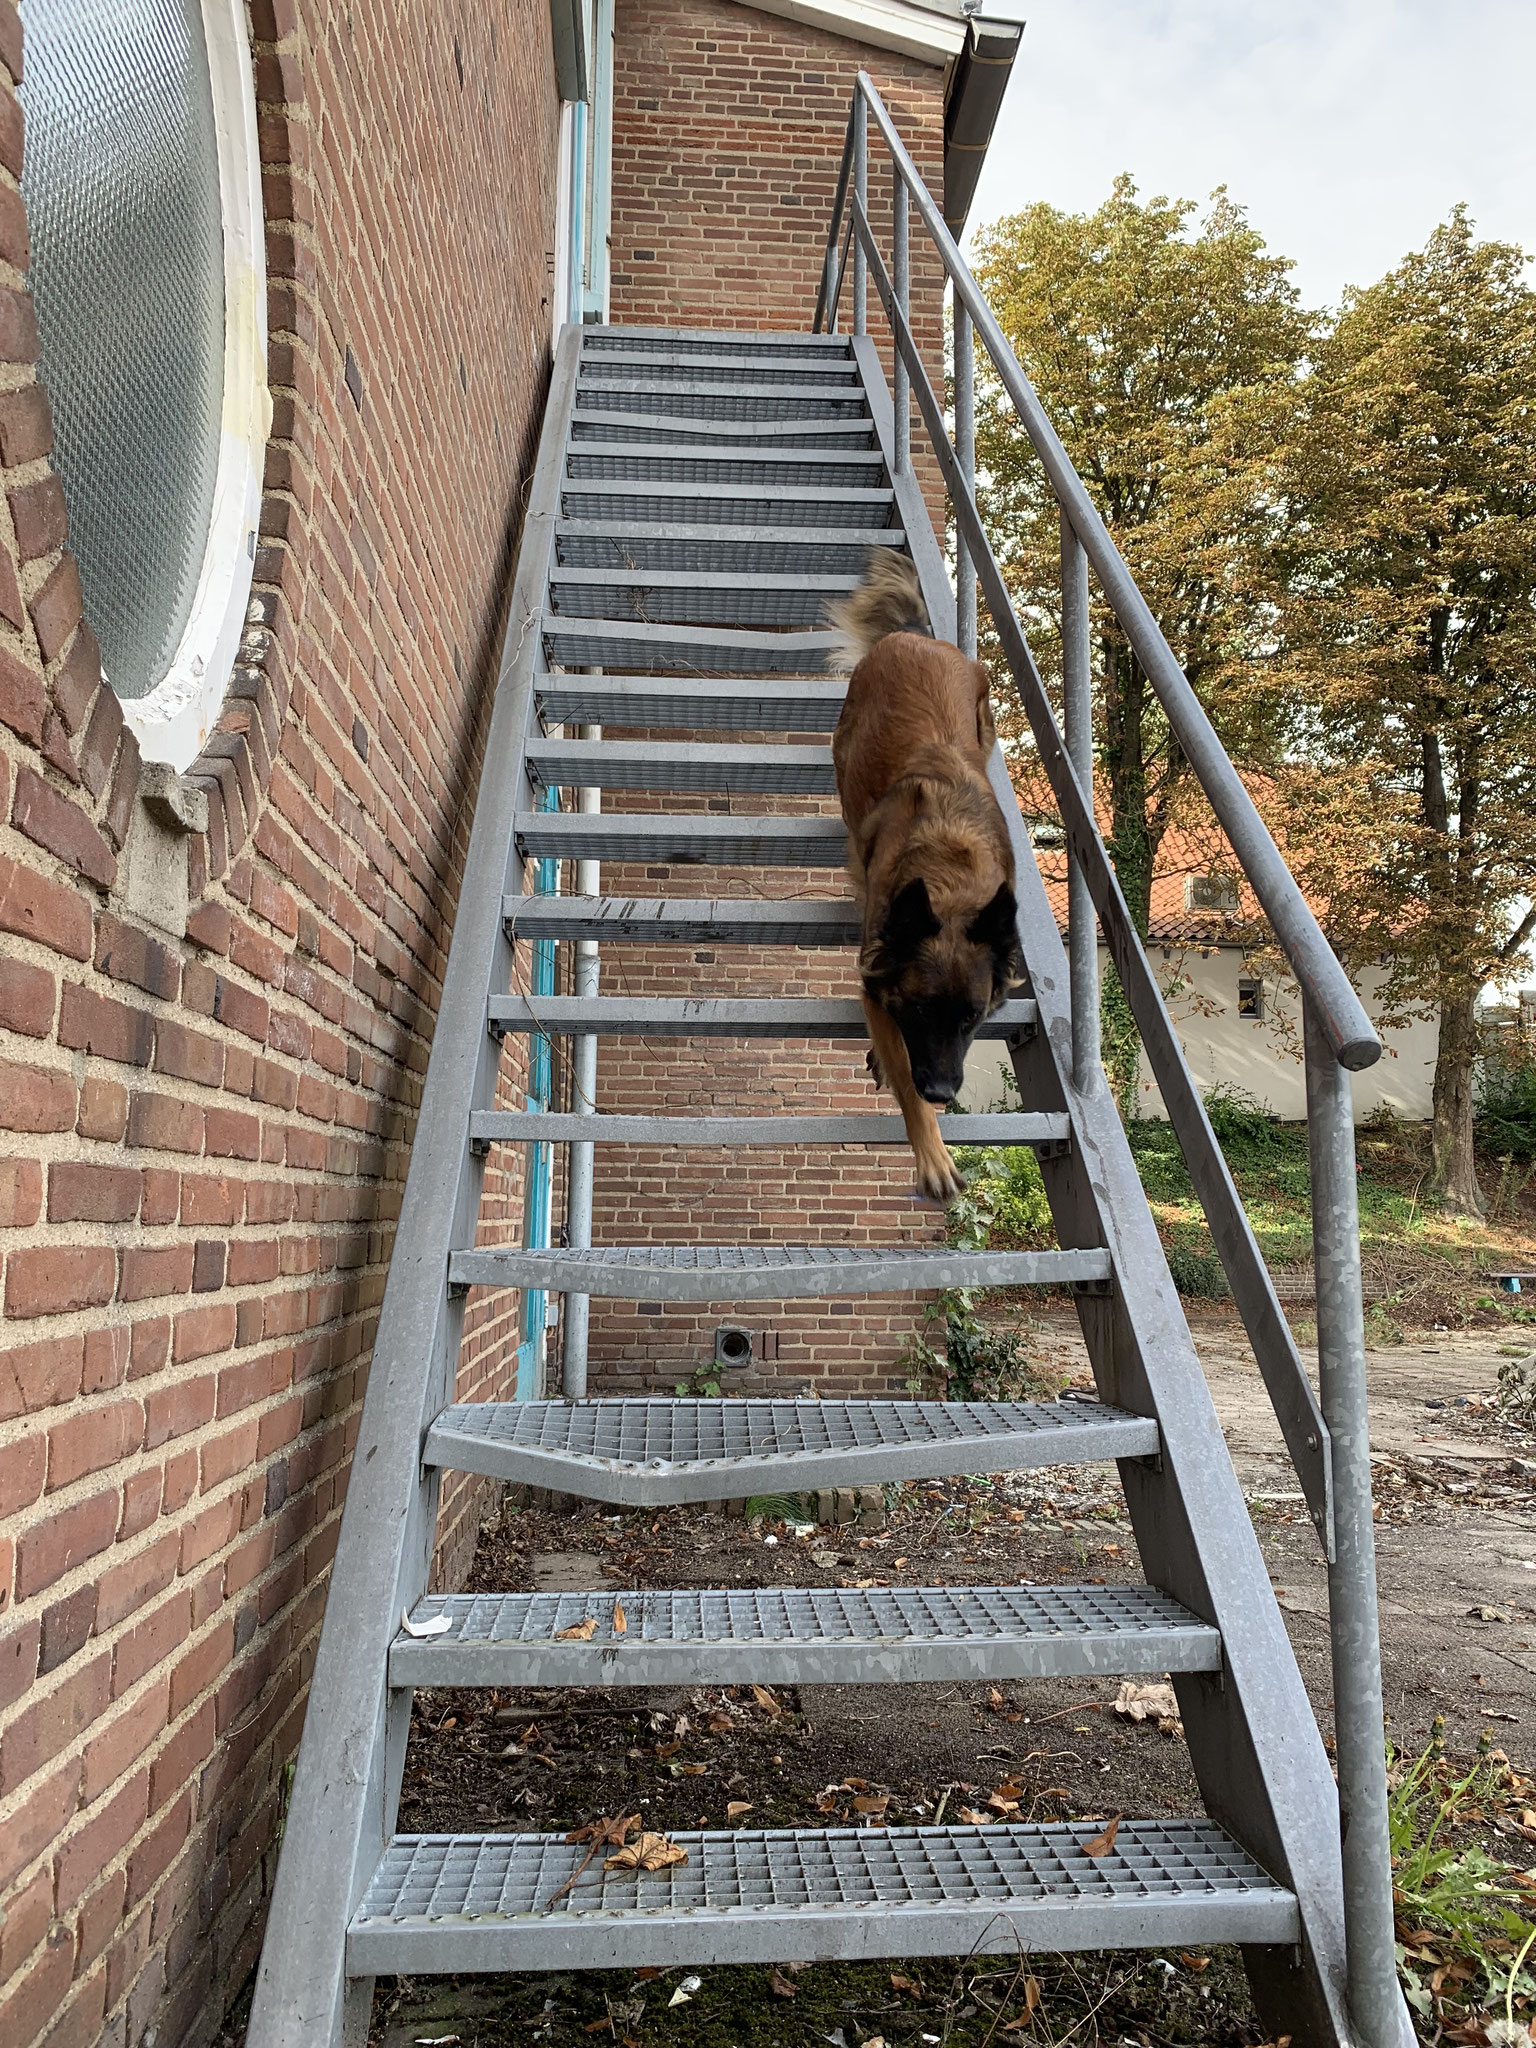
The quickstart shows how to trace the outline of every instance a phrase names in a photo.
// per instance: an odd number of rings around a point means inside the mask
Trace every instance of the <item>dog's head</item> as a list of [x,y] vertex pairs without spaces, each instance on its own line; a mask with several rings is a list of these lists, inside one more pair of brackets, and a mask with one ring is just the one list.
[[865,987],[902,1032],[917,1090],[928,1102],[949,1103],[961,1092],[965,1058],[979,1026],[1002,1002],[1022,971],[1022,957],[1016,936],[1016,898],[1005,880],[981,906],[958,905],[942,918],[935,913],[926,882],[920,876],[908,882],[890,900],[872,944],[866,946],[860,965]]

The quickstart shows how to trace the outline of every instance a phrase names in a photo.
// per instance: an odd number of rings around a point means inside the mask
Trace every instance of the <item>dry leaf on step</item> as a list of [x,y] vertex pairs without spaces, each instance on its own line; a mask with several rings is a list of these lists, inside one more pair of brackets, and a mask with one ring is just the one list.
[[661,1833],[647,1831],[605,1861],[605,1869],[654,1871],[687,1862],[688,1852]]
[[854,1809],[860,1813],[875,1815],[883,1814],[890,1802],[890,1794],[857,1796],[853,1801]]
[[772,1717],[777,1717],[782,1714],[783,1708],[769,1688],[754,1683],[751,1688],[754,1699],[761,1708]]
[[771,1971],[769,1982],[770,1990],[775,1996],[786,1999],[793,1999],[797,1994],[797,1986],[776,1968]]
[[1121,1816],[1117,1814],[1106,1825],[1100,1834],[1084,1845],[1084,1852],[1088,1857],[1098,1858],[1109,1854],[1114,1848]]
[[753,1811],[753,1803],[739,1800],[728,1802],[726,1812],[728,1820],[733,1820]]
[[596,1618],[589,1616],[581,1622],[557,1631],[554,1637],[554,1641],[589,1641],[596,1632],[597,1624]]
[[985,1826],[991,1824],[993,1820],[992,1815],[962,1804],[958,1808],[959,1817],[964,1822],[971,1825]]
[[622,1604],[616,1602],[613,1614],[612,1631],[615,1636],[624,1635],[627,1631],[627,1618]]

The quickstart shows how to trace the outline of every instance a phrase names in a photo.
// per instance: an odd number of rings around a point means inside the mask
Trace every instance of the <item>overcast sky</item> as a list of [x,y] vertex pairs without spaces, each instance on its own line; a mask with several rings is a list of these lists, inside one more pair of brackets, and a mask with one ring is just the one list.
[[1423,241],[1456,201],[1467,201],[1480,234],[1518,242],[1536,255],[1536,5],[1526,0],[1248,0],[986,0],[986,13],[1026,17],[1025,35],[970,218],[980,224],[1041,198],[1073,211],[1091,210],[1107,196],[1115,173],[1128,169],[1146,198],[1158,193],[1201,200],[1223,182],[1271,247],[1295,260],[1294,280],[1309,304],[1333,303],[1344,285],[1370,283]]

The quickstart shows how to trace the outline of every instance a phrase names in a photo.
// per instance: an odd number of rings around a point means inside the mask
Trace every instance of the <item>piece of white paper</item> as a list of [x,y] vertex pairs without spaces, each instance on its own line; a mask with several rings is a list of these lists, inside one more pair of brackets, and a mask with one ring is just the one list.
[[[439,1614],[421,1623],[414,1622],[408,1612],[402,1612],[401,1624],[406,1633],[415,1638],[432,1637],[445,1633],[452,1627],[452,1618],[446,1614]],[[440,2037],[445,2040],[458,2039],[456,2037]]]

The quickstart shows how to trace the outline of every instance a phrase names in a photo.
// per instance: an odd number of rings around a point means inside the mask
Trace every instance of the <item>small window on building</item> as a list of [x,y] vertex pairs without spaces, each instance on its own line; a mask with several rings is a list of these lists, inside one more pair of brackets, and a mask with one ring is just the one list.
[[265,275],[255,108],[245,0],[24,0],[26,149],[24,182],[32,247],[30,280],[41,336],[41,367],[54,415],[55,461],[63,482],[88,619],[101,646],[104,667],[147,756],[186,766],[215,724],[238,649],[249,596],[270,405],[265,382]]
[[1262,1021],[1264,1017],[1264,991],[1262,981],[1252,978],[1240,977],[1238,983],[1238,1014],[1241,1019]]

